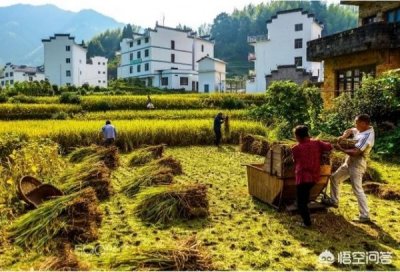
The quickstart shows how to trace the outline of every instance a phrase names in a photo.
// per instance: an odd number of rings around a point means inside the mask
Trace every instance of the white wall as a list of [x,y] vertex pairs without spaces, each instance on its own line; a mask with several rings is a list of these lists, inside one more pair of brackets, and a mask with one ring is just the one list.
[[3,72],[0,79],[0,85],[4,87],[8,84],[8,85],[12,86],[15,82],[36,81],[40,81],[45,80],[45,78],[44,73],[38,72],[35,67],[26,67],[30,70],[36,70],[36,72],[32,72],[20,71],[12,66],[7,64],[4,68]]
[[[278,14],[276,18],[267,23],[268,35],[269,41],[260,41],[251,44],[254,48],[256,57],[255,64],[255,70],[256,74],[255,83],[256,87],[255,90],[250,82],[248,92],[265,92],[266,86],[265,76],[270,74],[272,70],[276,70],[279,65],[291,65],[295,64],[295,57],[302,57],[303,64],[301,68],[311,71],[314,76],[320,75],[321,80],[322,68],[320,63],[307,62],[306,56],[307,46],[307,41],[318,38],[321,35],[322,27],[313,20],[315,19],[299,11],[288,13]],[[295,49],[295,39],[302,39],[302,48]],[[303,31],[295,31],[295,24],[303,24]]]
[[86,64],[85,74],[84,77],[83,82],[88,84],[91,86],[107,87],[107,66],[108,62],[107,58],[103,57],[94,57],[90,59],[92,63]]
[[[197,61],[207,55],[214,56],[214,43],[198,38],[191,37],[189,32],[187,32],[160,26],[156,26],[155,30],[148,30],[149,43],[145,43],[145,36],[136,35],[131,39],[124,39],[121,43],[121,62],[118,68],[118,78],[124,78],[135,77],[143,79],[148,83],[151,79],[152,86],[163,88],[167,86],[160,86],[160,71],[162,71],[164,77],[169,77],[168,89],[178,89],[193,90],[192,81],[197,85],[198,77],[198,66]],[[179,77],[189,77],[189,86],[180,84]],[[175,54],[175,63],[171,62],[171,54]],[[172,39],[175,43],[175,48],[171,49],[171,43]],[[149,50],[149,56],[145,58],[145,50]],[[139,60],[137,52],[141,52],[141,57]],[[145,70],[146,62],[149,67],[148,71]],[[140,38],[141,44],[136,43]],[[140,65],[140,72],[136,69]],[[130,57],[131,53],[133,57],[131,62]],[[133,46],[130,46],[131,41]]]
[[[88,84],[91,86],[107,87],[107,59],[103,57],[96,57],[92,58],[93,64],[87,64],[87,48],[75,43],[74,38],[64,34],[62,35],[57,35],[46,40],[42,40],[44,45],[44,57],[45,75],[51,84],[60,86],[71,85],[78,87],[82,86],[84,84]],[[65,50],[67,46],[70,46],[70,51]],[[67,71],[70,71],[71,76],[67,76]],[[67,63],[67,58],[69,58],[70,63]],[[99,70],[101,74],[97,74]],[[97,65],[99,61],[101,64]]]
[[226,91],[226,64],[220,61],[213,59],[209,58],[205,58],[198,62],[199,68],[199,92],[206,92],[206,85],[208,85],[208,93],[218,92],[222,92]]

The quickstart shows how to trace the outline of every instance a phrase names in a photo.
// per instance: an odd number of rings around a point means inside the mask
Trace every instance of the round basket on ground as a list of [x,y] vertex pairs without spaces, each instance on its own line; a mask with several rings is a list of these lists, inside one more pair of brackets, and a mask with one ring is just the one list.
[[19,181],[18,186],[18,192],[19,197],[29,205],[33,207],[36,207],[45,201],[54,197],[63,195],[63,193],[57,188],[49,184],[43,184],[37,179],[31,176],[23,176]]
[[29,199],[26,198],[26,194],[27,194],[38,187],[38,186],[42,185],[42,182],[31,176],[24,176],[19,180],[17,188],[19,197],[27,203],[31,205],[33,205],[34,204],[30,203]]
[[62,196],[63,194],[59,189],[49,184],[42,184],[27,194],[26,193],[26,197],[32,206],[36,207],[45,201],[48,200],[53,199],[51,198]]

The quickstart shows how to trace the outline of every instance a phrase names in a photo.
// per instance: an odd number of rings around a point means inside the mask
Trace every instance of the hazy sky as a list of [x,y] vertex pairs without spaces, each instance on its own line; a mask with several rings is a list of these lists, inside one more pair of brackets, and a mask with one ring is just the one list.
[[[266,1],[258,0],[130,0],[132,1],[124,0],[0,0],[0,6],[6,6],[21,3],[37,5],[46,4],[53,4],[63,9],[77,11],[90,8],[109,16],[123,23],[133,23],[145,27],[153,27],[157,19],[161,24],[163,16],[165,16],[165,25],[174,27],[180,23],[193,27],[197,27],[203,23],[211,23],[215,16],[221,12],[231,12],[236,8],[240,9],[249,3],[257,4]],[[337,2],[340,0],[329,0],[329,2]]]

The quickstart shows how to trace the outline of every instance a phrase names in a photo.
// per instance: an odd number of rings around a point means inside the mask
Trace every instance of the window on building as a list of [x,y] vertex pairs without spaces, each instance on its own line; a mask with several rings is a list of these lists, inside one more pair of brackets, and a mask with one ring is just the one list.
[[13,77],[14,76],[12,71],[11,73],[10,71],[10,77]]
[[140,59],[141,57],[141,51],[138,51],[137,54],[137,59]]
[[147,37],[144,39],[145,43],[148,43],[149,42],[149,38]]
[[103,64],[104,65],[106,65],[104,61]]
[[133,72],[133,66],[131,66],[129,67],[130,73],[131,75]]
[[66,47],[66,51],[70,51],[71,49],[71,48],[68,44]]
[[296,50],[297,49],[304,47],[303,46],[303,40],[301,39],[295,39],[295,46],[294,44]]
[[141,39],[138,39],[137,41],[137,45],[141,45]]
[[130,54],[129,58],[131,62],[133,59],[133,53],[130,53]]
[[175,54],[171,54],[171,63],[175,63]]
[[68,65],[71,61],[71,59],[70,58],[66,58],[66,62]]
[[71,77],[71,71],[70,70],[66,70],[66,77]]
[[33,81],[33,77],[31,75],[29,78],[29,81]]
[[168,77],[162,77],[161,80],[161,85],[164,86],[168,86]]
[[140,73],[141,71],[141,65],[137,65],[137,72]]
[[66,86],[71,86],[71,83],[66,83]]
[[101,80],[98,80],[98,83],[101,83]]
[[105,70],[104,72],[103,70],[103,74],[106,74]]
[[149,63],[145,63],[145,67],[144,65],[145,69],[144,67],[145,71],[149,71]]
[[175,41],[173,40],[171,40],[171,49],[175,49]]
[[1,81],[1,85],[4,86],[4,81]]
[[101,74],[101,71],[98,71],[98,74]]
[[294,62],[296,67],[302,67],[303,65],[302,61],[302,57],[295,57]]
[[370,24],[376,22],[376,15],[372,16],[364,18],[363,17],[362,23],[363,25]]
[[202,43],[201,48],[201,52],[204,52],[204,45]]
[[353,93],[353,91],[359,88],[361,84],[362,78],[362,77],[366,75],[375,76],[375,66],[363,66],[365,67],[360,67],[342,70],[338,70],[336,73],[336,87],[335,96],[339,96],[341,93],[345,92],[349,92]]
[[132,40],[129,44],[130,47],[133,47],[133,43]]
[[104,81],[103,79],[103,83],[106,83],[105,79]]
[[5,77],[8,77],[9,74],[7,73],[9,72],[5,73]]
[[188,86],[189,84],[189,78],[187,77],[180,77],[180,85],[183,86]]
[[400,8],[393,10],[387,12],[386,15],[386,20],[389,24],[390,23],[400,22]]
[[149,57],[149,49],[147,49],[143,52],[145,52],[144,55],[145,57]]
[[14,84],[14,80],[10,80],[10,85],[13,85]]
[[302,31],[303,29],[303,24],[301,23],[299,24],[295,24],[295,31]]

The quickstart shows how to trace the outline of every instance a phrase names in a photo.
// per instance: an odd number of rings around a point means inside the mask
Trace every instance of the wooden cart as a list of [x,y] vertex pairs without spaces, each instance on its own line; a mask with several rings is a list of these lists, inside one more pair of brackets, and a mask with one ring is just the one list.
[[[284,150],[278,146],[275,146],[269,151],[264,164],[247,164],[247,173],[249,194],[279,210],[284,205],[289,205],[294,203],[296,199],[296,187],[294,169],[289,167],[285,167],[282,154],[279,150]],[[331,165],[321,165],[321,178],[312,189],[310,195],[310,201],[315,201],[317,198],[323,191],[327,185],[331,174]]]

